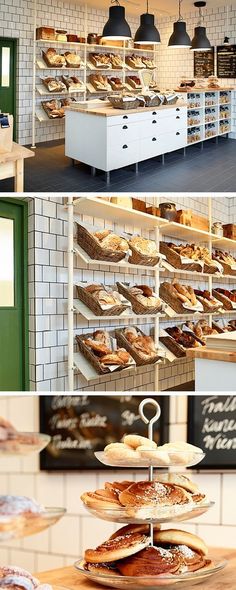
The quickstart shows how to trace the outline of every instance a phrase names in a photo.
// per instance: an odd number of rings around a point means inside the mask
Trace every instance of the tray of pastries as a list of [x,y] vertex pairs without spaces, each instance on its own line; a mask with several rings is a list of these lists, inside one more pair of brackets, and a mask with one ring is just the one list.
[[118,344],[123,347],[128,351],[135,361],[136,365],[139,366],[157,363],[157,362],[161,362],[164,355],[162,351],[158,350],[156,346],[152,337],[147,335],[143,333],[140,329],[133,326],[128,326],[130,327],[115,330],[115,332]]
[[213,260],[217,260],[223,267],[224,271],[224,274],[235,276],[236,276],[236,258],[230,254],[226,252],[216,249],[213,254]]
[[194,291],[194,288],[191,286],[184,285],[174,280],[172,283],[164,282],[160,285],[160,296],[162,300],[170,306],[176,313],[181,314],[200,312],[203,312],[203,305],[198,301]]
[[126,56],[125,61],[127,66],[128,66],[132,69],[136,69],[138,70],[146,68],[146,66],[143,61],[142,58],[134,54],[133,54],[129,56]]
[[223,305],[223,309],[227,310],[231,310],[236,309],[236,290],[230,290],[232,291],[222,288],[217,288],[213,290],[213,296],[220,301]]
[[91,284],[87,285],[81,284],[77,284],[76,289],[78,298],[88,307],[92,310],[95,315],[100,316],[112,316],[121,315],[125,311],[130,308],[131,308],[130,304],[125,297],[116,290],[114,288],[108,287],[103,284]]
[[117,282],[117,287],[119,292],[127,299],[131,302],[132,308],[134,312],[138,315],[143,315],[161,312],[164,306],[162,301],[154,291],[149,285],[138,285],[130,286],[123,283]]
[[67,89],[65,84],[59,78],[51,77],[53,76],[50,76],[41,78],[43,84],[50,93],[63,93],[67,92]]
[[5,541],[11,539],[24,537],[39,533],[59,521],[66,512],[66,510],[62,508],[46,508],[38,503],[33,499],[28,498],[24,496],[18,496],[2,495],[0,498],[0,540]]
[[135,366],[135,362],[130,354],[124,347],[120,347],[118,342],[113,338],[109,332],[100,329],[92,333],[77,335],[76,340],[80,351],[93,366],[98,373],[101,374],[111,373],[115,371],[119,371],[125,368]]
[[153,546],[150,542],[149,532],[146,525],[130,525],[119,530],[106,541],[94,549],[87,549],[83,558],[75,563],[75,567],[87,578],[101,585],[123,589],[128,587],[135,590],[154,589],[168,586],[169,590],[174,589],[178,585],[189,589],[193,584],[202,583],[212,575],[223,569],[226,565],[226,561],[214,560],[209,557],[207,547],[201,538],[191,533],[173,528],[164,530],[154,529]]
[[108,82],[113,90],[119,92],[126,88],[126,86],[121,79],[117,76],[111,76],[113,77],[108,77]]
[[141,81],[139,77],[135,75],[128,75],[130,76],[126,76],[126,82],[130,88],[137,90],[141,90],[142,88],[142,86]]
[[193,260],[193,245],[186,244],[182,244],[178,245],[171,242],[160,241],[160,252],[167,257],[166,259],[174,268],[183,270],[201,272],[203,271],[203,266],[201,262],[196,258],[196,260]]
[[6,420],[2,417],[0,417],[0,454],[9,455],[21,455],[23,456],[41,452],[50,442],[50,437],[44,434],[34,433],[18,432],[14,426],[10,422]]
[[[168,327],[161,333],[160,338],[160,342],[169,350],[173,353],[176,358],[181,358],[186,356],[186,350],[189,349],[204,346],[204,341],[197,336],[189,328],[177,326],[172,327]],[[166,334],[163,333],[166,332]]]
[[90,83],[97,92],[100,91],[98,92],[110,91],[111,89],[111,85],[109,84],[107,76],[99,74],[91,74],[89,77],[89,81]]
[[48,67],[53,68],[60,68],[64,66],[66,66],[66,60],[64,56],[57,53],[56,49],[52,48],[48,48],[46,51],[42,51],[42,53],[43,59]]
[[64,53],[64,55],[66,62],[66,66],[72,68],[80,68],[82,64],[81,59],[81,57],[77,54],[73,52],[68,51]]
[[124,238],[119,236],[110,230],[90,231],[77,222],[77,242],[81,247],[92,259],[97,260],[109,261],[115,263],[120,261],[125,258],[129,250],[129,242]]
[[149,57],[143,57],[141,58],[143,63],[146,68],[151,69],[155,69],[156,66],[155,65],[154,60]]
[[109,68],[110,69],[112,64],[111,63],[111,58],[109,54],[102,54],[90,53],[89,56],[89,61],[95,69],[105,69]]
[[81,499],[85,507],[90,513],[99,518],[113,522],[136,524],[149,523],[161,524],[171,520],[179,522],[198,517],[207,511],[215,504],[208,500],[204,494],[200,492],[197,485],[184,475],[169,473],[162,473],[156,476],[152,482],[144,481],[139,481],[135,483],[131,481],[111,482],[106,482],[103,488],[90,492],[86,492],[82,494]]
[[82,91],[84,88],[84,82],[79,79],[78,76],[74,76],[62,75],[61,77],[62,81],[65,85],[69,92],[80,90]]
[[221,307],[222,309],[222,303],[207,290],[201,290],[195,289],[194,291],[198,301],[200,301],[203,306],[204,313],[205,312],[218,312]]

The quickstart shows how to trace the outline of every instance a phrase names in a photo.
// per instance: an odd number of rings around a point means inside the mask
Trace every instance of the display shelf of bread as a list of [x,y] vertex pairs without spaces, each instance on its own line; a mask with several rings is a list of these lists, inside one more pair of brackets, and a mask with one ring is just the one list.
[[1,495],[0,498],[0,541],[2,542],[6,540],[26,537],[39,533],[57,523],[65,514],[66,510],[62,508],[46,508],[35,501],[35,500],[22,496]]
[[213,260],[217,260],[222,266],[224,270],[224,274],[229,275],[235,276],[236,278],[236,258],[232,255],[226,252],[224,252],[218,249],[216,249],[213,253]]
[[159,350],[155,344],[153,338],[143,333],[140,329],[133,326],[129,327],[115,330],[116,339],[119,346],[124,347],[130,354],[134,360],[137,366],[153,364],[162,362],[164,356],[163,351]]
[[76,336],[76,340],[80,351],[96,370],[98,374],[104,374],[111,373],[115,371],[119,371],[125,368],[135,366],[135,361],[126,349],[120,346],[116,338],[116,334],[113,335],[112,333],[102,329],[98,329],[94,333],[82,334]]
[[120,92],[126,89],[127,89],[127,87],[125,83],[117,76],[114,76],[110,77],[109,75],[108,80],[108,82],[110,85],[113,91]]
[[186,356],[186,350],[193,348],[198,348],[205,345],[203,340],[198,337],[195,333],[185,326],[176,326],[172,327],[168,327],[161,331],[160,338],[160,342],[177,358],[181,358]]
[[194,288],[190,286],[183,285],[174,279],[172,283],[166,282],[161,283],[159,293],[162,300],[166,303],[178,314],[189,314],[199,312],[203,312],[203,305],[198,301],[196,296],[194,292]]
[[131,90],[141,90],[142,88],[142,86],[140,78],[136,75],[128,75],[130,76],[126,76],[126,83]]
[[197,300],[202,304],[204,312],[208,312],[212,313],[217,312],[223,307],[223,304],[216,298],[211,295],[210,291],[206,289],[203,290],[197,289],[194,290]]
[[91,69],[111,69],[112,67],[111,58],[109,54],[103,53],[90,53],[89,56],[88,67]]
[[213,259],[210,254],[209,249],[204,246],[201,246],[197,244],[180,244],[178,245],[171,242],[160,241],[160,252],[166,256],[166,260],[174,267],[184,270],[188,270],[210,274],[223,273],[223,268],[219,260]]
[[160,313],[164,311],[164,305],[159,296],[155,292],[153,288],[148,285],[137,285],[131,286],[117,281],[117,286],[118,290],[124,297],[130,301],[132,306],[133,312],[137,314],[137,315],[156,314]]
[[[58,93],[63,94],[67,93],[67,89],[65,84],[63,83],[61,79],[51,76],[46,76],[48,77],[43,77],[41,78],[42,86],[37,86],[37,91],[41,94],[47,94],[47,93],[51,94]],[[48,92],[45,91],[47,90]]]
[[213,289],[213,296],[223,304],[223,309],[231,311],[232,310],[236,310],[236,290],[229,290],[217,287],[218,288]]
[[129,241],[129,247],[131,251],[131,255],[129,260],[131,264],[142,264],[148,266],[154,267],[159,263],[160,259],[160,255],[157,248],[156,242],[147,238],[142,237],[137,235],[132,237]]
[[127,310],[132,308],[129,302],[125,297],[112,287],[108,287],[102,284],[85,284],[81,283],[76,285],[76,289],[78,298],[97,316],[119,316]]

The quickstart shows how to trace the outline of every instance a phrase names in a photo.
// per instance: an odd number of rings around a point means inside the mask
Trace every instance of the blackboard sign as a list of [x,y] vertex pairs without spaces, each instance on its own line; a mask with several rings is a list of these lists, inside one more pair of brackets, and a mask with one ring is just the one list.
[[226,46],[217,46],[217,77],[222,78],[236,78],[236,45],[232,45]]
[[[104,396],[88,396],[84,395],[78,396],[41,396],[40,401],[40,431],[51,436],[52,440],[50,444],[40,455],[40,470],[72,470],[107,469],[94,457],[94,451],[103,450],[107,444],[120,441],[125,434],[137,433],[147,437],[147,427],[140,418],[138,411],[139,404],[146,396],[117,396],[108,394]],[[162,409],[162,414],[161,418],[154,428],[155,439],[158,444],[168,442],[169,398],[164,396],[155,396]],[[155,409],[148,405],[146,414],[152,417]]]
[[207,78],[210,76],[214,75],[214,47],[212,47],[211,50],[207,51],[198,51],[193,52],[194,54],[194,78]]
[[200,469],[236,469],[236,395],[229,396],[207,395],[201,396],[189,397],[188,422],[188,441],[193,444],[203,449],[206,454],[205,459],[195,468]]

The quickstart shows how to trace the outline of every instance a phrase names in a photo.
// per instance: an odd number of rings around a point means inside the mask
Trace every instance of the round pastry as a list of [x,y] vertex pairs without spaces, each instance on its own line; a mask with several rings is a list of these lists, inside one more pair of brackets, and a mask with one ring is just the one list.
[[115,539],[110,539],[95,549],[89,549],[85,551],[85,561],[87,562],[96,563],[113,562],[117,560],[123,559],[137,553],[149,545],[150,541],[149,537],[145,535],[137,533],[130,533],[132,534],[120,536]]
[[25,590],[33,590],[37,588],[40,582],[35,578],[27,571],[21,568],[13,566],[6,566],[0,568],[0,587],[15,590],[19,589],[20,590],[24,589]]
[[154,544],[158,546],[172,545],[185,545],[194,551],[195,551],[201,555],[206,556],[208,553],[208,549],[203,540],[199,537],[188,532],[180,530],[174,529],[169,529],[165,530],[154,531]]
[[167,547],[169,551],[173,554],[177,555],[180,561],[180,567],[179,569],[180,573],[185,573],[183,572],[189,571],[193,572],[203,568],[211,561],[205,559],[205,557],[192,549],[186,545],[168,545]]
[[119,496],[120,503],[124,506],[129,507],[149,506],[153,507],[158,506],[170,506],[178,504],[186,504],[192,501],[191,496],[185,489],[171,484],[164,484],[157,482],[142,481],[133,484],[126,490],[123,491]]
[[124,463],[125,461],[137,463],[138,459],[139,461],[139,456],[137,452],[129,446],[123,443],[111,443],[111,444],[107,446],[104,450],[107,459],[112,462],[112,461]]
[[148,438],[135,434],[130,434],[125,436],[123,442],[127,445],[131,447],[136,450],[137,448],[139,451],[139,447],[143,447],[149,449],[149,448],[153,449],[157,449],[157,444],[153,441],[148,439]]
[[129,487],[134,482],[130,481],[124,481],[122,482],[111,482],[113,483],[107,482],[105,484],[105,489],[110,491],[114,493],[118,499],[118,495],[123,491]]
[[0,515],[18,515],[22,514],[26,515],[39,514],[43,511],[43,507],[38,504],[35,500],[22,496],[16,496],[4,495],[0,497]]
[[108,575],[113,576],[115,575],[120,576],[120,572],[117,569],[115,564],[111,563],[91,563],[87,562],[89,563],[84,563],[84,569],[93,573],[103,575],[110,576]]
[[202,449],[199,448],[185,442],[180,441],[173,443],[168,443],[158,448],[171,453],[171,462],[176,464],[187,465],[192,462],[195,458],[196,453],[202,452]]
[[157,447],[156,449],[148,449],[148,451],[146,446],[140,446],[137,450],[140,456],[143,461],[151,461],[152,465],[155,466],[166,466],[170,465],[171,461],[169,456],[167,452],[163,451],[161,447]]
[[155,477],[155,481],[163,483],[168,483],[176,485],[183,488],[187,491],[193,494],[198,494],[199,490],[198,486],[187,477],[186,476],[181,474],[167,473],[161,474],[163,473],[159,474]]
[[109,495],[106,495],[106,491],[104,489],[104,495],[100,494],[99,491],[93,492],[95,493],[90,492],[84,493],[81,497],[82,502],[92,508],[97,509],[110,509],[120,507],[120,503],[119,500]]
[[[150,526],[147,524],[130,524],[123,527],[114,533],[110,538],[111,539],[115,539],[118,537],[133,533],[137,533],[149,535]],[[160,530],[160,526],[158,525],[154,525],[154,530],[156,531]]]
[[180,563],[179,557],[167,550],[160,547],[149,547],[144,549],[137,554],[131,557],[129,557],[117,563],[117,569],[125,576],[139,577],[152,576],[157,576],[163,574],[174,574],[178,572]]

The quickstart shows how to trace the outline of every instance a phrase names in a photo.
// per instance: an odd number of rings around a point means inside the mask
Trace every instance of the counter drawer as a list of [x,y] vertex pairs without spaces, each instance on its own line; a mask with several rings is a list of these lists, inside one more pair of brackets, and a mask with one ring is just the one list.
[[140,121],[139,125],[140,131],[140,137],[150,137],[154,134],[158,133],[158,135],[168,133],[172,131],[176,132],[187,128],[187,118],[186,114],[175,114],[169,117],[158,118],[158,116],[152,116],[152,118],[146,121]]
[[164,149],[163,151],[161,135],[159,138],[157,134],[153,134],[153,136],[149,138],[145,138],[140,140],[139,145],[139,159],[140,161],[148,159],[156,156],[161,154],[165,151]]
[[139,133],[139,122],[133,123],[129,123],[124,121],[122,125],[117,125],[108,127],[107,132],[107,136],[108,146],[113,145],[129,143],[133,141],[138,141]]
[[107,117],[107,127],[115,126],[119,125],[120,126],[125,124],[127,125],[131,123],[135,123],[143,120],[148,118],[147,117],[148,114],[144,109],[139,112],[134,114],[129,114],[129,110],[125,111],[121,111],[123,115],[111,116]]
[[186,116],[187,118],[187,107],[185,106],[174,106],[164,109],[157,109],[159,118],[171,118],[179,115],[180,116]]
[[187,145],[187,130],[181,130],[179,131],[165,134],[165,138],[166,152],[170,152],[184,147]]
[[107,170],[111,170],[120,168],[124,166],[138,162],[139,151],[138,147],[139,145],[138,141],[128,142],[126,144],[125,140],[122,144],[121,141],[115,148],[115,146],[110,149],[108,147],[107,166]]

